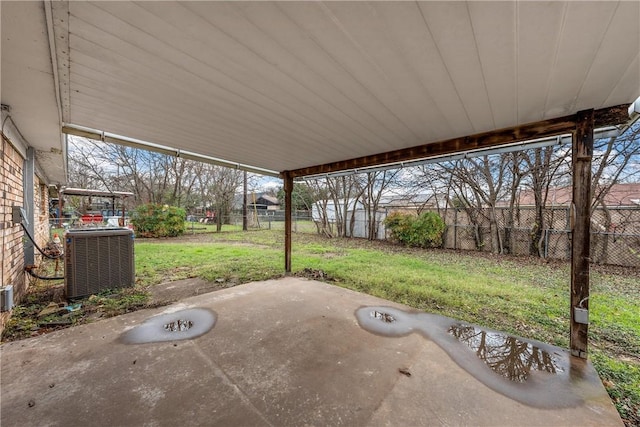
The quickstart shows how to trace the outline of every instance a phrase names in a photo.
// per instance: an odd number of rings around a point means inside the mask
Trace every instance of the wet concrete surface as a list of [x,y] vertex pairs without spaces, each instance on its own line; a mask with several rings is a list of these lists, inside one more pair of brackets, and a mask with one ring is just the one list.
[[[565,350],[520,339],[511,342],[497,331],[483,330],[445,318],[416,312],[407,307],[323,283],[295,278],[253,283],[189,298],[167,307],[141,311],[22,341],[1,345],[0,422],[2,426],[72,426],[274,425],[565,425],[622,426],[621,421],[591,365],[567,356]],[[523,381],[512,381],[478,356],[478,338],[495,347],[514,346],[544,366],[543,350],[558,365],[556,371],[530,370]],[[143,328],[151,328],[141,336],[157,334],[180,337],[159,342],[127,343],[126,337]],[[212,327],[194,337],[181,336],[202,324],[200,317],[213,319]],[[527,393],[544,397],[561,389],[563,403],[551,405],[543,398],[526,398]]]
[[202,308],[188,308],[151,317],[140,324],[122,333],[120,337],[120,342],[128,344],[143,344],[155,342],[175,341],[179,341],[196,338],[210,331],[215,324],[216,318],[216,314],[210,310]]
[[462,323],[454,319],[434,314],[411,312],[393,307],[365,306],[356,310],[356,317],[361,327],[375,334],[391,337],[405,336],[410,333],[418,333],[438,346],[461,368],[490,389],[525,405],[543,409],[578,407],[601,395],[602,385],[598,378],[590,375],[588,365],[581,360],[570,356],[569,352],[541,342],[512,336],[496,331]]

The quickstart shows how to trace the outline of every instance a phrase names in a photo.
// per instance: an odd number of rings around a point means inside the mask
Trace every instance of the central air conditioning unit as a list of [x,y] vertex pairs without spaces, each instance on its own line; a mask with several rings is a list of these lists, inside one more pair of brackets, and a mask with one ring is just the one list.
[[65,290],[67,298],[76,298],[98,293],[104,290],[109,289],[134,286],[135,280],[134,255],[134,235],[132,230],[125,228],[105,228],[103,229],[84,229],[70,230],[64,233],[65,251]]

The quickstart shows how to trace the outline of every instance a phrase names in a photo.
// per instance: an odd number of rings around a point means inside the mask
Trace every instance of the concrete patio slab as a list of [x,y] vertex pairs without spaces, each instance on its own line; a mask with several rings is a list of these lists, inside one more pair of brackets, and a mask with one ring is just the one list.
[[[189,298],[167,307],[137,312],[21,341],[4,344],[1,348],[1,426],[48,426],[293,425],[562,425],[622,426],[620,419],[591,365],[572,358],[558,348],[543,347],[557,360],[557,373],[535,372],[523,384],[514,384],[476,359],[475,353],[446,331],[432,332],[443,323],[440,318],[428,318],[404,306],[323,283],[292,278],[252,283]],[[125,343],[134,328],[154,329],[149,318],[166,322],[172,315],[195,330],[200,319],[180,310],[203,307],[215,320],[215,326],[196,338],[136,344]],[[410,328],[387,334],[383,328],[407,328],[405,321],[414,322]],[[170,332],[161,325],[159,334],[180,337],[183,332]],[[559,390],[562,398],[544,400]]]

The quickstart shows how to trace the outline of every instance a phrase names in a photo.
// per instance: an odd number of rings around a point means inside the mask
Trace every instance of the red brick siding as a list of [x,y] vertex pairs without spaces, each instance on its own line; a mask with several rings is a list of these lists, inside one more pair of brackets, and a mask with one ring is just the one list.
[[[21,226],[13,223],[12,216],[13,206],[24,206],[24,158],[3,135],[0,147],[0,197],[1,201],[0,210],[0,237],[2,265],[1,278],[1,286],[13,285],[14,293],[14,303],[18,303],[24,297],[29,283],[28,278],[24,271],[24,239],[27,238]],[[48,190],[46,184],[37,177],[34,177],[34,228],[36,241],[40,247],[44,246],[49,239],[48,206]],[[0,332],[4,329],[4,325],[10,316],[10,312],[1,312],[0,317]],[[36,250],[36,263],[40,262],[41,258]]]
[[[2,152],[0,158],[0,197],[2,201],[0,208],[0,237],[2,244],[1,252],[2,264],[2,286],[13,285],[14,289],[14,301],[18,301],[26,292],[27,282],[23,271],[24,263],[23,241],[24,233],[19,224],[13,224],[12,217],[12,206],[23,206],[23,165],[24,160],[17,150],[3,137],[1,148]],[[11,314],[3,311],[0,315],[0,330],[4,329],[4,325]]]

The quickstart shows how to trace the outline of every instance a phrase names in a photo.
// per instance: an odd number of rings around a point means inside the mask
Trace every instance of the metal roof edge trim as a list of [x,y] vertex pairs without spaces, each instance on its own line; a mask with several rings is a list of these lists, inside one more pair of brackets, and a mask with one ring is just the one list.
[[75,196],[84,196],[107,197],[121,197],[119,198],[133,197],[134,193],[130,192],[116,191],[96,190],[79,188],[65,187],[58,192],[62,195]]
[[266,176],[279,177],[279,172],[225,160],[175,148],[110,133],[77,125],[69,124],[64,124],[62,128],[62,132],[69,135],[73,135],[115,144],[157,152],[173,156],[235,169]]

